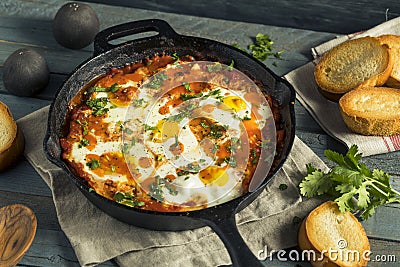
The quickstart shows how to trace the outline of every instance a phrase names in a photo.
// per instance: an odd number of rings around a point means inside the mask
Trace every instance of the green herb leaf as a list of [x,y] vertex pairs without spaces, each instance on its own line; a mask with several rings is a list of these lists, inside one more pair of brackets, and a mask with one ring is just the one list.
[[114,196],[114,200],[119,203],[129,206],[134,207],[140,207],[145,205],[146,204],[142,201],[138,201],[136,198],[136,197],[129,193],[125,192],[116,192]]
[[91,108],[93,112],[91,113],[95,116],[100,116],[104,114],[109,110],[106,106],[109,101],[108,98],[104,97],[100,98],[95,98],[91,100],[90,99],[86,101],[86,104]]
[[193,92],[193,91],[190,86],[190,83],[186,82],[183,82],[182,84],[185,88],[187,91],[192,92]]
[[158,73],[154,75],[153,75],[150,82],[146,85],[146,87],[155,89],[159,89],[162,85],[164,80],[165,81],[168,80],[168,76],[166,74],[162,73]]
[[100,167],[100,163],[99,161],[95,159],[91,159],[86,165],[92,170],[93,170]]
[[[273,42],[268,34],[266,34],[258,33],[255,38],[255,42],[252,44],[248,46],[249,51],[245,49],[236,44],[233,44],[233,46],[247,53],[252,55],[255,58],[261,61],[265,61],[266,60],[270,57],[272,56],[279,59],[284,51],[282,50],[276,52],[272,51],[274,50],[273,47],[274,42]],[[274,62],[273,65],[276,65],[276,62]]]
[[79,148],[86,147],[88,144],[89,146],[89,140],[85,139],[81,139],[79,145],[78,146]]
[[362,158],[362,154],[358,152],[358,147],[353,144],[345,155],[340,154],[327,149],[324,153],[329,160],[338,164],[325,173],[310,164],[306,165],[307,171],[307,175],[300,184],[300,192],[303,196],[312,197],[317,195],[328,194],[338,205],[340,212],[348,211],[355,212],[359,211],[363,219],[366,220],[374,214],[376,208],[381,205],[396,202],[400,203],[400,193],[392,188],[390,184],[390,175],[381,170],[374,169],[373,172],[367,168],[365,164],[359,163]]
[[195,98],[198,98],[203,96],[203,93],[202,92],[195,94],[191,94],[181,93],[180,95],[180,99],[184,101]]
[[286,184],[280,184],[279,187],[280,190],[282,191],[287,189],[288,187],[288,185]]
[[144,129],[145,131],[152,130],[158,130],[159,132],[159,129],[155,126],[150,126],[146,124],[144,124]]

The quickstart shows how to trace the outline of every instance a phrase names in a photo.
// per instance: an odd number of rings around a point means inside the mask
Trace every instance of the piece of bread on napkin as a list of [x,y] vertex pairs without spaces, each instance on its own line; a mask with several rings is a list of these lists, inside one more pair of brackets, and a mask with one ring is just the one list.
[[314,73],[315,79],[321,93],[330,100],[334,101],[338,101],[342,95],[349,91],[354,89],[361,85],[376,86],[383,85],[388,79],[393,67],[393,60],[389,53],[389,48],[387,44],[382,44],[378,38],[367,36],[347,41],[340,44],[325,53],[315,68]]
[[[322,204],[313,210],[302,223],[299,231],[298,238],[299,247],[303,250],[303,255],[308,255],[311,263],[314,267],[334,267],[338,266],[345,267],[361,267],[367,265],[370,248],[370,245],[364,229],[362,225],[353,214],[349,212],[341,213],[336,203],[332,201],[327,201]],[[310,253],[312,250],[316,254]]]
[[378,38],[382,44],[386,44],[390,49],[390,54],[392,57],[393,63],[393,67],[390,75],[388,79],[385,84],[387,87],[391,87],[400,88],[400,36],[391,34],[387,34],[379,36],[378,37]]
[[15,163],[22,153],[24,149],[24,138],[21,130],[19,130],[17,125],[13,118],[12,114],[8,108],[4,103],[0,102],[0,171],[4,171]]
[[366,135],[388,136],[400,134],[400,89],[381,87],[364,86],[347,93],[340,99],[339,106],[344,122],[351,131],[361,134]]

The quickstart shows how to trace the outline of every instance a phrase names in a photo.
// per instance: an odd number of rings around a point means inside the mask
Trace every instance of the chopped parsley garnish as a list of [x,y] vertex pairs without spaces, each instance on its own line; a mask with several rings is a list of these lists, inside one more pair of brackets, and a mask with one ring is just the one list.
[[216,144],[214,144],[212,148],[212,153],[215,154],[216,152],[220,147],[220,145]]
[[125,127],[124,132],[128,134],[132,134],[133,132],[130,128],[126,128]]
[[124,143],[122,146],[122,152],[125,154],[129,153],[131,147],[128,143]]
[[144,99],[137,99],[131,102],[133,103],[131,105],[134,107],[142,107],[145,102]]
[[180,95],[180,99],[184,101],[195,98],[198,98],[203,96],[203,93],[202,92],[195,94],[191,94],[181,93]]
[[393,189],[390,183],[390,175],[381,170],[377,169],[371,170],[367,168],[365,164],[360,163],[363,154],[358,153],[358,147],[353,144],[345,155],[329,150],[324,151],[325,156],[331,161],[338,164],[326,173],[316,168],[311,164],[307,164],[307,175],[300,184],[300,193],[304,196],[310,197],[327,194],[337,203],[340,211],[343,212],[349,211],[354,212],[360,212],[361,217],[365,220],[372,216],[378,206],[390,203],[400,203],[400,192]]
[[271,142],[269,140],[265,140],[260,143],[260,147],[263,148],[267,149],[271,147]]
[[114,196],[114,200],[119,203],[129,206],[134,207],[140,207],[145,205],[146,204],[142,201],[138,201],[135,196],[132,195],[132,194],[125,192],[127,193],[121,192],[117,192]]
[[109,87],[104,87],[98,86],[89,88],[86,92],[86,93],[99,92],[110,92],[114,93],[118,91],[120,87],[117,83],[115,83]]
[[169,180],[165,178],[161,178],[158,176],[155,177],[155,182],[151,183],[149,187],[150,191],[149,194],[152,198],[160,202],[164,200],[163,192],[163,188],[166,188],[170,194],[174,196],[178,194],[178,192],[174,187]]
[[183,82],[182,84],[187,91],[192,92],[193,92],[193,91],[190,86],[190,83],[186,82]]
[[224,157],[224,162],[228,164],[229,165],[234,168],[237,167],[237,163],[235,159],[235,158],[230,157],[226,157],[225,159]]
[[223,126],[214,124],[212,124],[210,125],[210,129],[211,129],[209,133],[204,136],[208,136],[212,138],[217,139],[223,136],[224,132],[225,132],[225,128]]
[[256,36],[256,40],[254,44],[250,45],[249,46],[250,51],[251,50],[253,57],[261,61],[267,60],[269,56],[274,56],[275,58],[279,58],[283,51],[276,52],[272,52],[273,48],[272,46],[274,42],[271,40],[269,35],[268,34],[264,34],[258,33]]
[[177,173],[178,176],[182,176],[190,174],[195,174],[200,172],[201,170],[201,166],[197,164],[191,163],[190,163],[184,168],[186,169],[179,170]]
[[257,154],[257,150],[255,149],[251,149],[251,155],[253,158],[251,162],[252,164],[256,164],[258,161]]
[[87,125],[88,127],[88,122],[82,122],[78,119],[77,118],[76,123],[77,123],[82,126],[82,134],[84,135],[88,134],[88,129]]
[[88,140],[84,138],[82,140],[81,138],[79,145],[78,146],[79,148],[86,147],[88,144],[89,146],[89,140]]
[[175,141],[174,146],[175,144],[175,147],[179,146],[179,142],[178,135],[174,135]]
[[150,126],[146,124],[144,124],[144,130],[147,131],[151,130],[155,130],[159,131],[159,129],[155,126]]
[[179,61],[180,58],[179,57],[176,52],[174,53],[173,53],[171,57],[176,61],[173,63],[177,63],[175,62]]
[[148,87],[155,89],[159,89],[162,85],[163,81],[164,81],[168,80],[168,76],[166,74],[162,73],[158,73],[158,74],[152,76],[152,80],[145,86]]
[[91,113],[95,116],[99,116],[104,115],[107,111],[108,113],[109,108],[106,107],[107,103],[109,102],[108,98],[104,97],[100,98],[95,98],[92,100],[87,100],[86,103],[92,110],[93,112]]
[[218,71],[222,69],[222,65],[221,64],[217,62],[218,63],[216,63],[213,65],[207,65],[207,68],[208,72],[213,72]]
[[209,125],[203,121],[201,121],[200,124],[203,128],[209,128]]
[[231,152],[236,152],[239,147],[240,149],[241,144],[241,140],[240,139],[236,137],[232,137],[231,140],[231,144],[227,146],[226,147],[227,150]]
[[202,96],[205,100],[205,98],[213,97],[220,100],[224,97],[219,94],[221,94],[221,90],[220,89],[216,89],[216,90],[211,91],[207,94]]
[[120,87],[119,86],[117,83],[115,83],[109,88],[110,92],[114,93],[118,91]]
[[231,71],[234,69],[234,61],[233,59],[228,67],[228,70]]
[[242,118],[242,121],[252,120],[250,119],[252,118],[247,115],[246,115]]
[[[265,61],[266,60],[271,56],[275,57],[276,58],[280,58],[282,53],[283,53],[283,50],[277,52],[273,52],[273,46],[274,42],[273,42],[268,34],[266,34],[258,33],[255,38],[255,42],[247,47],[250,50],[247,50],[237,44],[233,44],[233,46],[247,53],[252,55],[255,58],[261,61]],[[276,62],[272,63],[275,67],[276,63]]]
[[91,159],[86,165],[92,170],[93,170],[100,167],[100,162],[96,159]]
[[279,187],[280,190],[282,191],[287,189],[288,188],[287,184],[280,184]]
[[195,105],[191,104],[189,105],[184,106],[181,110],[183,110],[182,112],[175,115],[173,115],[167,118],[168,121],[171,121],[180,122],[185,118],[189,116],[196,107]]

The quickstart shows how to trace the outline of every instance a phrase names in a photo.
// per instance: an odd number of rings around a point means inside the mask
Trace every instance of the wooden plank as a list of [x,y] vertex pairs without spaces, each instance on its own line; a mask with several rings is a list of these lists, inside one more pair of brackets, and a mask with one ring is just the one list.
[[392,222],[400,222],[400,205],[385,205],[387,206],[378,207],[375,214],[367,220],[362,222],[368,236],[377,239],[381,239],[400,242],[400,232],[397,225]]
[[52,197],[38,196],[27,194],[15,192],[7,192],[2,189],[0,192],[0,205],[1,207],[12,204],[21,204],[26,206],[30,208],[35,214],[37,218],[38,224],[38,229],[57,230],[61,230],[58,222],[54,205]]
[[193,1],[172,1],[167,2],[162,0],[149,1],[141,0],[132,1],[128,0],[115,0],[111,2],[106,0],[86,0],[86,2],[109,4],[173,13],[246,22],[297,28],[328,32],[349,33],[366,29],[383,22],[386,18],[390,19],[396,17],[400,14],[400,3],[397,1],[382,1],[374,2],[366,0],[356,1],[358,2],[349,1],[309,0],[300,2],[295,0],[267,1],[260,0],[246,1],[245,0],[230,2],[219,0],[213,1],[211,6],[209,1],[205,0]]
[[[29,114],[37,110],[50,104],[51,102],[47,100],[42,100],[34,98],[22,97],[20,97],[12,95],[8,95],[0,94],[0,101],[6,104],[9,108],[15,120],[16,120]],[[46,120],[46,118],[43,119]]]
[[[274,68],[271,62],[267,61],[267,66],[271,67],[278,75],[283,75],[288,71],[305,63],[312,58],[310,51],[297,51],[292,49],[300,47],[311,47],[333,38],[335,35],[327,33],[318,33],[310,31],[298,30],[282,31],[282,28],[278,27],[237,22],[217,20],[164,13],[155,12],[138,9],[131,9],[130,12],[121,12],[121,8],[115,7],[91,4],[100,17],[102,29],[114,25],[135,20],[154,18],[164,19],[171,24],[176,31],[181,34],[199,36],[216,40],[229,44],[236,43],[245,47],[252,42],[251,38],[254,38],[258,32],[269,34],[274,41],[276,49],[288,51],[283,56],[283,60],[278,61],[278,67]],[[51,57],[49,61],[55,63],[54,67],[61,68],[55,64],[62,62],[61,66],[66,64],[63,60],[71,61],[71,57],[63,58],[52,52],[56,47],[64,54],[70,54],[77,55],[81,59],[69,64],[81,62],[91,55],[83,56],[87,51],[75,51],[66,49],[62,49],[54,43],[51,31],[45,29],[54,16],[58,9],[65,2],[58,0],[47,4],[46,9],[39,12],[34,12],[36,5],[42,3],[35,3],[37,0],[26,2],[5,0],[0,5],[7,4],[7,13],[0,8],[0,16],[3,16],[5,20],[14,14],[18,14],[19,20],[27,20],[22,24],[27,25],[33,24],[36,31],[45,36],[43,39],[33,39],[33,42],[37,45],[45,47],[49,57]],[[13,50],[2,54],[0,45],[0,59],[3,58],[19,46],[15,45]],[[11,22],[2,30],[9,30]],[[25,38],[25,42],[33,38]],[[133,19],[131,14],[135,14]],[[15,31],[21,31],[19,28]]]
[[384,240],[374,239],[370,239],[371,251],[371,260],[368,266],[379,267],[383,266],[388,267],[395,267],[399,266],[400,258],[400,247],[397,241],[396,243],[393,242],[388,242]]
[[50,197],[52,196],[51,191],[47,185],[39,175],[33,168],[28,161],[23,158],[16,164],[17,165],[0,174],[0,189],[9,192],[21,193],[40,196]]
[[[92,53],[84,51],[80,51],[76,52],[74,51],[68,50],[64,52],[60,52],[60,50],[49,48],[36,46],[34,49],[41,53],[46,60],[48,65],[51,72],[56,73],[68,74],[73,70],[80,64],[93,55]],[[22,48],[33,48],[25,43],[15,43],[11,46],[5,42],[0,42],[0,58],[2,63],[7,58],[15,51]]]
[[[52,19],[39,20],[35,19],[24,20],[17,17],[12,17],[8,16],[6,17],[0,17],[0,23],[1,27],[0,30],[2,38],[0,41],[11,45],[18,43],[24,44],[33,48],[37,47],[47,49],[51,48],[60,50],[63,52],[79,52],[72,50],[68,49],[58,44],[53,35],[52,26]],[[91,53],[94,47],[90,46],[80,49],[80,51],[86,51]]]
[[[36,94],[32,96],[33,98],[52,101],[50,100],[54,99],[55,95],[59,89],[62,85],[64,81],[67,77],[67,75],[57,74],[51,73],[50,75],[50,79],[48,85]],[[8,92],[3,83],[0,83],[0,94],[7,95],[12,93]],[[3,78],[3,67],[0,67],[0,80],[4,79]]]

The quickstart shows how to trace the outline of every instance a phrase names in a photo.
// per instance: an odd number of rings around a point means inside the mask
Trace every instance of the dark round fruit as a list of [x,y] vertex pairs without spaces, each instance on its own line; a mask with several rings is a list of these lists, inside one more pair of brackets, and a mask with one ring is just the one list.
[[19,96],[31,96],[45,88],[49,81],[49,69],[46,60],[37,52],[31,49],[19,49],[11,54],[6,60],[3,67],[3,82],[6,89],[12,94]]
[[88,5],[74,2],[70,2],[62,6],[58,11],[53,21],[53,35],[58,43],[67,48],[76,49],[80,49],[87,46],[93,42],[95,36],[98,32],[100,27],[99,21],[96,12]]

